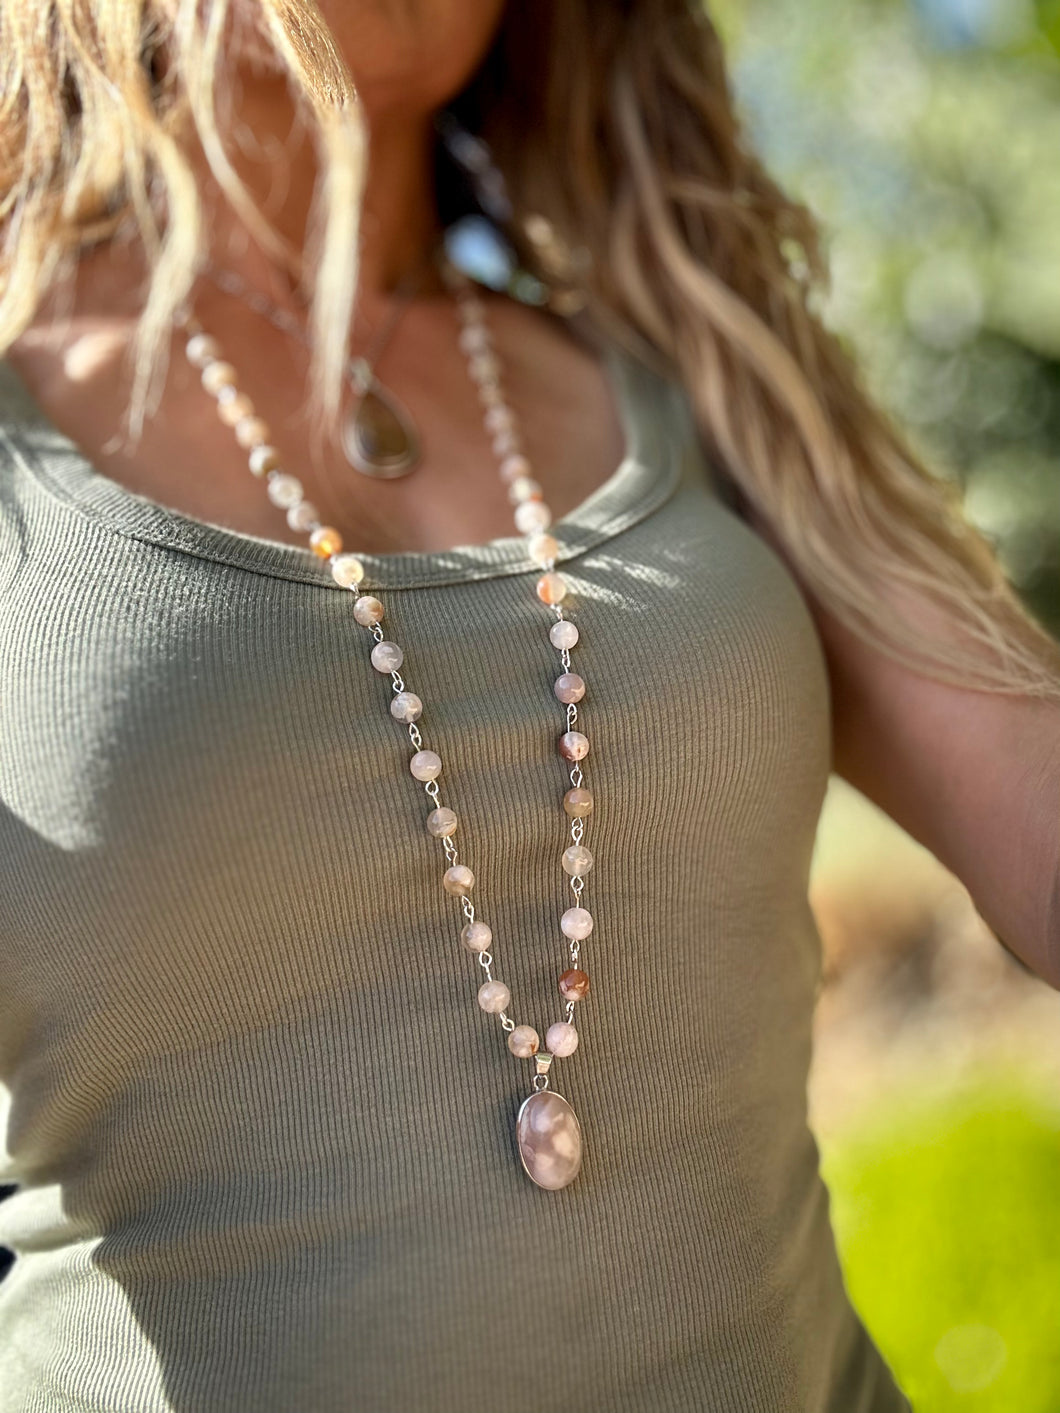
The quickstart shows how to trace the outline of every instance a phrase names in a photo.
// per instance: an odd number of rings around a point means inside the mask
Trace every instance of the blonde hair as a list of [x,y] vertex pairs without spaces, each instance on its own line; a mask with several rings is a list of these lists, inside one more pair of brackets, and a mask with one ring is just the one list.
[[[866,641],[917,671],[960,686],[1060,698],[1060,651],[1006,580],[992,544],[965,516],[958,485],[925,469],[885,414],[863,393],[852,361],[812,308],[827,279],[812,215],[781,192],[740,138],[717,34],[695,0],[509,0],[495,43],[453,108],[492,145],[517,210],[543,213],[570,248],[588,251],[586,318],[685,386],[705,443],[750,511],[772,530],[790,564],[825,608]],[[190,123],[229,201],[270,255],[311,272],[312,394],[327,421],[337,416],[356,281],[358,219],[366,153],[365,127],[351,76],[314,0],[212,0],[203,18],[196,0],[0,0],[0,352],[26,328],[51,284],[87,246],[133,228],[144,243],[152,271],[133,352],[132,418],[141,417],[162,374],[171,320],[195,279],[204,230],[199,194],[180,141]],[[225,156],[218,123],[222,42],[229,24],[241,24],[283,70],[318,142],[320,176],[306,252],[290,252],[256,206]]]

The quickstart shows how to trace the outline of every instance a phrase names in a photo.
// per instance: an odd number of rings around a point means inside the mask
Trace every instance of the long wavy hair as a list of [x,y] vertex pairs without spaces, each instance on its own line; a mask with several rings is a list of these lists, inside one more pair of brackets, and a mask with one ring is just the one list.
[[[568,246],[590,256],[584,276],[589,324],[678,379],[688,393],[706,447],[754,518],[769,528],[790,565],[825,608],[870,644],[917,671],[960,686],[1060,698],[1060,652],[1005,579],[992,542],[967,519],[958,483],[926,469],[885,413],[865,395],[851,358],[814,311],[828,278],[812,216],[771,180],[740,134],[719,39],[699,0],[509,0],[494,43],[453,109],[492,146],[517,211],[541,212]],[[50,286],[88,246],[130,230],[145,245],[151,273],[131,353],[130,426],[143,415],[167,352],[171,321],[195,279],[204,250],[205,218],[181,137],[194,129],[221,188],[267,252],[291,265],[291,253],[240,182],[222,142],[226,26],[235,22],[281,68],[317,142],[319,175],[306,251],[296,253],[309,281],[312,398],[329,425],[337,417],[357,282],[357,237],[367,148],[365,123],[350,72],[314,0],[208,0],[0,0],[0,354],[27,327]]]

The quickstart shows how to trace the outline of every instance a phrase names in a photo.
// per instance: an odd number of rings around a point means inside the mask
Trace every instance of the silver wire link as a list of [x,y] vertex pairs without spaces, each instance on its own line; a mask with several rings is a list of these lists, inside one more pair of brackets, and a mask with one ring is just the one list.
[[408,733],[413,744],[419,752],[423,744],[421,735],[415,722],[408,723]]

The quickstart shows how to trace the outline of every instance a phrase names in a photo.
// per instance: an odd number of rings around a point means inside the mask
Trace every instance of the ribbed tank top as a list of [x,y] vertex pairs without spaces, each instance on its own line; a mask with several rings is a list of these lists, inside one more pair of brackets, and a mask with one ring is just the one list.
[[[0,1179],[18,1187],[0,1206],[0,1240],[17,1258],[0,1289],[0,1413],[859,1413],[907,1413],[910,1407],[846,1296],[805,1102],[821,944],[807,896],[812,847],[831,765],[830,697],[822,648],[805,599],[781,559],[738,515],[699,443],[683,391],[614,349],[605,356],[626,433],[625,455],[609,479],[554,527],[580,638],[572,662],[589,684],[578,723],[592,741],[584,772],[597,802],[584,837],[596,860],[583,896],[595,923],[579,957],[592,985],[576,1012],[580,1048],[553,1064],[551,1082],[580,1115],[586,1155],[576,1181],[554,1193],[534,1186],[518,1160],[512,1126],[534,1070],[475,1001],[482,968],[459,941],[460,903],[440,887],[445,853],[424,827],[427,799],[408,769],[410,746],[344,591],[310,550],[204,523],[110,481],[40,412],[8,364],[0,367]],[[558,856],[569,839],[554,650],[522,537],[438,552],[362,556],[409,686],[425,700],[420,730],[444,761],[441,798],[459,814],[459,855],[476,873],[475,910],[494,929],[493,972],[511,987],[513,1016],[543,1032],[564,1013],[556,979],[569,963],[557,917],[572,899]]]

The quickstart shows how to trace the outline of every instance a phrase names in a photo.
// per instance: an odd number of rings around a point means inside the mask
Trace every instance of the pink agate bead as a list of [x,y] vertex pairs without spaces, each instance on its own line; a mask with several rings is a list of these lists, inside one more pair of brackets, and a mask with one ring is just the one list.
[[579,639],[579,630],[575,624],[567,619],[562,619],[554,623],[550,629],[549,635],[551,643],[559,650],[574,648]]
[[546,1049],[558,1057],[568,1056],[576,1050],[579,1038],[576,1028],[568,1022],[561,1021],[551,1024],[546,1034]]
[[448,868],[443,876],[443,887],[449,894],[462,895],[470,892],[474,885],[475,879],[472,870],[465,865],[457,864]]
[[507,1043],[510,1050],[514,1055],[525,1058],[530,1057],[538,1052],[540,1045],[540,1039],[535,1029],[528,1025],[518,1025],[509,1034]]
[[416,721],[422,713],[423,705],[421,700],[416,694],[409,692],[400,692],[395,695],[390,704],[390,713],[398,720],[406,723]]
[[362,595],[355,600],[353,611],[355,620],[363,626],[369,627],[382,620],[384,613],[384,606],[376,597],[369,595]]
[[589,740],[582,732],[570,731],[560,735],[558,747],[560,754],[569,760],[580,761],[587,756],[589,749]]
[[528,543],[528,553],[535,563],[543,567],[555,560],[559,552],[559,546],[557,541],[552,535],[545,533],[540,533],[533,536]]
[[488,925],[480,921],[475,921],[464,926],[461,930],[460,936],[462,944],[472,952],[480,953],[488,949],[492,940],[492,930]]
[[426,826],[429,833],[435,837],[448,837],[456,831],[458,824],[458,819],[456,813],[448,807],[439,807],[431,812],[427,817]]
[[585,695],[586,687],[584,680],[576,673],[564,673],[557,678],[554,685],[555,695],[560,702],[566,704],[575,703],[581,700]]
[[440,757],[432,750],[421,750],[414,754],[410,761],[410,770],[414,777],[421,781],[427,781],[435,779],[441,773],[442,765]]
[[403,651],[398,644],[383,640],[377,643],[371,650],[370,658],[373,668],[382,673],[388,673],[397,670],[403,663]]
[[591,914],[586,909],[579,907],[573,907],[566,910],[561,916],[560,923],[561,930],[568,938],[580,940],[589,936],[593,927],[593,920]]
[[495,980],[485,982],[478,990],[478,1003],[483,1010],[488,1013],[499,1013],[505,1010],[510,1001],[510,990],[503,982]]

